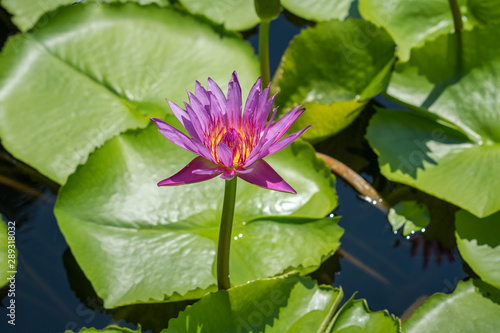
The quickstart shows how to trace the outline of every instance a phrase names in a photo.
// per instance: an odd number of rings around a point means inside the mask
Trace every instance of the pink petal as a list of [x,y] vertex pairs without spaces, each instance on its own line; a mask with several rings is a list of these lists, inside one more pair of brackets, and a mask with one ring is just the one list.
[[272,96],[269,100],[268,97],[269,97],[270,83],[267,88],[265,88],[261,94],[260,93],[259,98],[257,106],[257,110],[258,110],[255,116],[255,122],[257,125],[261,124],[265,124],[265,123],[272,108],[272,106],[274,102],[274,96]]
[[204,105],[209,105],[209,101],[207,92],[201,84],[197,81],[196,80],[195,89],[195,95],[200,102]]
[[200,155],[213,162],[216,162],[207,147],[200,142],[194,140],[188,137],[183,133],[172,126],[161,120],[156,118],[150,118],[158,127],[160,132],[169,140],[176,145],[186,150],[195,154]]
[[[192,109],[200,121],[201,127],[205,131],[209,123],[209,113],[206,108],[204,104],[194,95],[192,93],[188,92],[189,99],[190,101],[190,105]],[[207,98],[207,104],[206,104],[208,107],[208,100]]]
[[161,120],[156,118],[150,118],[158,127],[160,132],[169,140],[176,145],[184,149],[193,153],[198,154],[198,150],[196,144],[188,137],[183,133],[172,126]]
[[212,92],[208,92],[209,96],[211,113],[210,115],[211,117],[211,121],[214,123],[223,123],[225,119],[224,116],[223,109],[216,97]]
[[174,103],[168,100],[167,101],[173,113],[182,125],[187,131],[191,136],[193,138],[201,142],[201,138],[200,138],[191,121],[187,112],[178,106]]
[[224,169],[226,170],[222,173],[221,178],[226,179],[224,180],[229,180],[233,179],[236,174],[236,171],[233,169]]
[[226,112],[225,113],[226,107],[226,98],[224,94],[218,85],[210,78],[208,78],[207,87],[209,92],[213,93],[217,100],[223,112],[222,115],[224,116]]
[[223,170],[217,165],[209,161],[202,157],[197,157],[184,167],[184,168],[174,175],[166,179],[159,182],[157,186],[171,186],[187,184],[199,182],[211,179],[221,174],[222,174]]
[[304,108],[300,109],[300,104],[287,113],[276,122],[277,123],[272,124],[270,129],[267,135],[264,139],[272,140],[273,143],[280,139],[286,132],[293,123],[305,110]]
[[257,145],[251,152],[247,158],[246,163],[245,161],[244,167],[246,168],[253,164],[256,160],[260,158],[260,152],[262,151],[263,147],[266,143],[266,141],[262,139],[266,137],[269,130],[272,124],[272,122],[277,112],[277,108],[275,108],[271,117],[268,123],[265,128],[261,139]]
[[217,146],[217,155],[222,163],[227,167],[232,167],[233,165],[233,154],[231,149],[225,144],[221,142],[219,142]]
[[[244,166],[248,166],[256,160],[271,155],[273,148],[277,152],[290,144],[294,140],[300,136],[307,128],[293,134],[288,138],[289,141],[284,141],[271,149],[271,146],[275,144],[294,122],[306,109],[302,109],[298,110],[298,106],[284,116],[274,124],[268,124],[259,143],[257,154],[255,155],[251,153],[248,160]],[[292,135],[297,135],[292,139]]]
[[228,94],[226,108],[227,118],[229,127],[240,128],[242,113],[242,105],[241,88],[237,77],[236,72],[233,72],[232,77],[228,85]]
[[305,128],[286,137],[276,142],[269,146],[266,150],[262,150],[259,155],[259,158],[263,158],[267,156],[271,155],[281,150],[289,145],[301,135],[309,128],[312,126],[310,125]]
[[204,140],[205,136],[204,132],[206,124],[201,124],[200,119],[193,109],[189,104],[185,103],[184,102],[185,107],[194,129],[196,131],[197,135],[200,139],[200,140]]
[[255,113],[257,110],[257,103],[259,98],[261,87],[260,89],[261,83],[261,77],[259,77],[251,89],[245,103],[245,106],[243,114],[243,119],[244,123],[248,123],[253,122],[254,117]]
[[261,187],[273,190],[289,193],[296,194],[296,191],[287,183],[283,179],[268,163],[263,160],[259,160],[252,165],[253,171],[249,173],[243,174],[239,173],[238,177],[248,182]]

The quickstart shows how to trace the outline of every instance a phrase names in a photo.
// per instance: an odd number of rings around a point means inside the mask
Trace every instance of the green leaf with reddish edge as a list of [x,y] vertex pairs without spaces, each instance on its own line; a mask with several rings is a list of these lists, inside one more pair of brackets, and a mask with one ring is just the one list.
[[403,323],[403,331],[406,333],[419,333],[423,332],[430,333],[452,332],[456,333],[483,332],[496,332],[500,326],[500,305],[483,296],[474,285],[472,280],[465,282],[459,282],[454,292],[450,294],[445,294],[437,293],[432,296],[418,309],[413,314],[408,320]]
[[278,277],[262,280],[257,280],[245,285],[207,295],[198,302],[179,314],[179,318],[171,319],[168,326],[162,333],[182,333],[193,332],[194,328],[202,328],[208,332],[243,332],[290,333],[294,332],[307,333],[316,333],[327,316],[331,307],[338,305],[342,297],[340,290],[325,286],[319,286],[310,278],[294,275],[285,277]]
[[394,110],[378,109],[370,122],[366,136],[371,146],[379,156],[378,161],[382,174],[388,179],[409,185],[463,208],[479,216],[486,216],[492,214],[500,208],[500,180],[497,176],[498,164],[500,157],[500,146],[494,145],[479,145],[471,141],[461,132],[432,120],[409,112]]
[[354,0],[338,0],[334,1],[328,0],[281,0],[281,4],[289,11],[298,16],[313,21],[325,21],[333,19],[338,19],[342,20],[348,17],[351,8],[355,2]]
[[[215,257],[222,201],[223,181],[219,178],[191,185],[157,188],[157,182],[172,175],[190,162],[194,155],[172,144],[160,134],[152,124],[145,130],[126,133],[112,139],[90,156],[88,162],[77,170],[60,190],[55,212],[60,227],[78,263],[107,307],[143,302],[171,301],[202,297],[207,290],[215,290]],[[337,226],[336,219],[324,218],[337,204],[333,176],[324,163],[316,157],[314,151],[307,143],[295,142],[288,148],[265,159],[299,194],[294,195],[263,189],[240,180],[238,184],[230,266],[232,283],[238,285],[254,279],[277,275],[295,268],[305,273],[313,270],[338,248],[342,229]]]
[[493,286],[500,289],[500,213],[496,213],[485,218],[479,218],[465,211],[462,210],[457,212],[455,221],[456,229],[455,233],[457,241],[458,248],[462,257],[481,279]]
[[387,310],[371,312],[365,299],[358,300],[354,300],[351,298],[348,302],[347,301],[336,315],[332,328],[332,333],[385,333],[401,333],[401,323],[399,319],[393,315],[389,314]]
[[[405,61],[409,59],[410,55],[410,50],[414,47],[423,45],[425,41],[434,39],[440,35],[449,33],[454,31],[454,25],[449,2],[448,0],[393,0],[389,1],[371,0],[359,0],[359,10],[363,18],[385,28],[391,34],[398,46],[397,50],[397,54],[401,60]],[[465,29],[471,29],[474,21],[466,7],[467,0],[458,0],[461,12],[466,19],[463,23]]]
[[256,13],[254,5],[254,0],[213,0],[209,1],[203,0],[179,0],[191,13],[202,15],[219,24],[223,24],[226,29],[240,31],[250,29],[260,22],[260,20]]
[[[80,6],[90,2],[94,4],[94,5],[107,6],[111,3],[119,3],[134,2],[141,5],[145,5],[154,3],[160,6],[167,6],[169,1],[167,0],[85,0],[84,3],[80,3],[76,4],[77,0],[1,0],[1,5],[13,15],[12,22],[22,31],[26,31],[30,29],[38,22],[38,27],[46,24],[62,7],[74,4]],[[47,13],[50,13],[45,16],[42,16]]]
[[293,125],[292,130],[297,130],[313,123],[313,127],[304,134],[305,139],[315,141],[331,136],[347,126],[360,112],[368,100],[380,92],[388,81],[392,64],[394,60],[394,43],[385,30],[378,28],[369,22],[349,19],[343,22],[335,20],[319,23],[314,27],[303,30],[290,44],[282,59],[272,87],[280,93],[276,97],[276,103],[286,110],[301,103],[308,108],[304,117],[299,118]]
[[237,69],[243,88],[248,91],[258,75],[258,64],[250,46],[232,33],[224,33],[176,10],[155,6],[139,6],[135,4],[102,6],[81,4],[62,8],[46,25],[38,27],[31,33],[21,34],[9,39],[0,56],[0,135],[3,145],[16,157],[62,185],[79,163],[84,163],[90,153],[112,137],[129,129],[147,127],[151,116],[161,116],[170,112],[165,97],[180,104],[186,97],[186,89],[193,90],[195,79],[205,83],[208,76],[219,82],[227,82],[232,72]]

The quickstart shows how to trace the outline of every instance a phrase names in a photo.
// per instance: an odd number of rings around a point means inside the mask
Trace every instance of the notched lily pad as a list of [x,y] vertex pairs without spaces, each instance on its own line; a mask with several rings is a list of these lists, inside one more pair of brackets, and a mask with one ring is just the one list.
[[416,310],[410,318],[402,324],[404,333],[430,332],[428,333],[449,332],[463,333],[468,332],[495,332],[500,325],[500,306],[481,294],[474,285],[472,280],[465,282],[459,282],[455,291],[451,294],[444,294],[438,293],[433,295],[425,302],[423,306]]
[[497,85],[500,75],[500,44],[491,42],[500,34],[500,25],[489,24],[485,29],[478,28],[462,32],[461,37],[454,35],[442,36],[420,48],[412,50],[412,58],[408,62],[397,65],[388,88],[388,93],[413,109],[417,113],[385,110],[379,110],[370,123],[367,133],[371,146],[380,154],[379,163],[383,174],[389,179],[407,184],[454,204],[480,217],[488,216],[500,210],[500,178],[498,174],[500,155],[500,106]]
[[317,332],[323,322],[328,316],[330,308],[338,306],[341,299],[340,290],[325,286],[318,286],[308,277],[300,277],[296,275],[274,278],[254,281],[248,284],[210,294],[204,297],[198,302],[179,314],[178,318],[170,320],[168,328],[161,333],[174,333],[191,332],[194,327],[202,327],[209,332],[261,332],[272,333],[295,332],[308,333]]
[[381,92],[389,78],[391,66],[394,60],[394,43],[386,31],[366,21],[348,19],[342,22],[335,20],[319,23],[314,27],[303,30],[290,44],[282,59],[272,86],[279,92],[276,98],[277,104],[286,109],[302,103],[307,109],[303,118],[299,118],[291,128],[295,130],[313,124],[312,128],[303,134],[304,139],[316,141],[331,136],[347,126],[361,111],[370,98]]
[[216,81],[226,80],[236,69],[244,89],[248,89],[258,75],[258,64],[250,46],[231,33],[222,33],[177,10],[155,6],[139,6],[135,4],[102,6],[80,4],[62,8],[45,24],[41,24],[30,32],[10,38],[0,56],[0,135],[3,145],[16,157],[62,185],[79,164],[84,163],[91,152],[115,135],[130,129],[147,127],[150,117],[161,117],[170,111],[164,98],[180,103],[185,99],[185,91],[192,88],[195,80],[205,81],[209,76]]
[[[174,187],[157,187],[156,183],[183,168],[194,156],[190,153],[170,143],[152,125],[145,130],[123,134],[111,140],[93,154],[85,165],[80,167],[61,189],[55,212],[60,227],[77,261],[108,308],[128,304],[198,298],[215,288],[215,256],[222,200],[223,182],[218,178],[201,183]],[[296,268],[306,273],[315,269],[338,248],[342,229],[336,224],[336,219],[324,218],[336,205],[334,179],[326,165],[316,157],[314,151],[307,143],[295,142],[288,148],[265,159],[299,194],[294,195],[263,189],[242,181],[238,182],[237,197],[231,256],[231,280],[236,286],[255,279],[276,275]]]

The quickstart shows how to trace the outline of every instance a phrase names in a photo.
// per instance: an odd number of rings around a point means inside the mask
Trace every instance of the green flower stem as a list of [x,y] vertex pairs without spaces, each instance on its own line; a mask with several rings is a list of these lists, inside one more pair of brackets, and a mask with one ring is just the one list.
[[462,31],[463,27],[462,21],[461,14],[458,2],[457,0],[449,0],[449,2],[453,18],[454,23],[455,33],[459,33]]
[[260,24],[259,31],[259,54],[260,66],[262,78],[262,89],[266,88],[270,82],[270,76],[269,53],[269,33],[270,21],[262,20]]
[[344,296],[342,288],[340,288],[339,293],[336,299],[330,308],[328,313],[324,319],[320,327],[317,332],[318,333],[327,333],[332,331],[334,322],[334,318],[336,318],[335,314]]
[[226,290],[231,287],[230,282],[229,266],[230,248],[233,221],[235,204],[236,192],[237,177],[235,177],[231,180],[225,180],[225,186],[224,199],[223,204],[221,221],[218,244],[217,259],[217,276],[218,290]]

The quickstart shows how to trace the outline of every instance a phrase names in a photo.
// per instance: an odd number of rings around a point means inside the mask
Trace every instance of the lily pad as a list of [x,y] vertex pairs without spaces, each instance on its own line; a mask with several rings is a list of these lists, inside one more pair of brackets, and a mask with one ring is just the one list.
[[290,44],[283,57],[275,79],[274,86],[280,93],[276,97],[277,104],[289,108],[302,103],[308,107],[307,116],[295,122],[291,129],[303,128],[305,123],[315,125],[302,136],[308,140],[318,140],[336,133],[345,127],[357,116],[369,99],[376,95],[383,89],[389,78],[391,66],[394,60],[394,43],[388,33],[368,22],[349,19],[343,22],[335,20],[319,23],[314,27],[303,30]]
[[[83,328],[78,332],[81,333],[141,333],[141,329],[139,326],[138,330],[133,330],[126,328],[122,328],[115,326],[110,326],[100,330],[93,328]],[[65,331],[65,333],[72,333],[72,331]]]
[[214,0],[210,1],[202,0],[179,0],[191,13],[203,15],[215,22],[224,25],[225,28],[229,30],[238,30],[238,31],[250,29],[260,22],[254,7],[254,0]]
[[[2,221],[2,217],[0,214],[0,242],[1,246],[0,251],[0,269],[1,267],[0,276],[0,288],[9,284],[8,278],[14,273],[9,272],[16,272],[17,262],[16,249],[9,245],[15,245],[15,243],[9,242],[9,237],[7,225]],[[13,260],[8,255],[13,255],[14,262],[8,260]],[[15,231],[13,236],[15,238]]]
[[[151,301],[170,301],[202,297],[207,290],[215,290],[215,256],[224,183],[220,178],[200,183],[175,187],[156,187],[157,182],[177,172],[194,158],[192,154],[172,144],[158,133],[154,125],[142,131],[123,134],[111,140],[93,154],[85,165],[80,167],[61,189],[55,211],[60,227],[78,263],[107,307]],[[298,142],[265,160],[299,193],[294,195],[263,189],[240,180],[238,186],[230,264],[232,284],[239,285],[255,279],[277,275],[294,268],[309,272],[317,268],[339,245],[339,239],[343,231],[336,223],[336,219],[324,218],[337,204],[334,187],[334,179],[324,162],[316,158],[314,151],[308,144]]]
[[[370,0],[359,0],[359,10],[363,18],[387,29],[398,45],[397,54],[401,60],[406,61],[410,56],[410,50],[414,47],[423,45],[426,40],[434,39],[440,35],[449,33],[454,31],[453,18],[448,0],[394,0],[390,1]],[[471,28],[471,23],[467,20],[468,14],[466,6],[467,0],[458,0],[459,5],[464,18],[464,28],[468,29]]]
[[205,81],[209,76],[217,82],[227,81],[233,71],[237,70],[244,89],[249,89],[258,75],[258,64],[250,46],[234,35],[222,33],[177,10],[155,6],[139,6],[135,4],[100,6],[93,4],[63,7],[47,24],[31,33],[21,34],[9,39],[0,56],[0,133],[3,145],[16,157],[62,185],[79,163],[84,163],[90,153],[110,138],[129,129],[147,127],[151,116],[161,117],[170,111],[164,98],[180,103],[185,99],[185,89],[192,89],[195,80]]
[[334,320],[331,332],[334,333],[390,333],[397,333],[401,332],[401,324],[399,319],[393,315],[389,314],[388,310],[372,312],[369,308],[365,299],[358,300],[354,300],[351,298],[341,309]]
[[282,0],[281,3],[287,10],[300,17],[314,21],[325,21],[333,19],[337,19],[342,20],[348,17],[351,8],[355,2],[355,0],[339,0],[335,1],[327,0]]
[[415,231],[419,231],[428,226],[430,222],[430,213],[426,206],[415,201],[401,201],[389,210],[388,219],[391,224],[394,231],[403,228],[402,236],[406,236],[415,232]]
[[463,210],[456,213],[456,236],[458,248],[462,257],[481,279],[495,287],[500,289],[500,212],[481,219]]
[[461,333],[470,332],[496,332],[500,326],[500,305],[483,296],[474,285],[472,280],[466,282],[459,282],[455,291],[451,294],[443,294],[439,293],[435,294],[428,299],[423,306],[415,311],[411,318],[403,323],[403,331],[406,333],[415,333],[426,332],[430,333],[447,332]]
[[[60,7],[74,4],[76,5],[77,0],[6,0],[2,0],[1,5],[9,11],[13,16],[12,20],[21,31],[26,31],[31,28],[40,20],[39,25],[45,25],[50,18],[57,14]],[[108,6],[110,3],[119,2],[123,3],[128,2],[135,2],[142,5],[154,3],[161,6],[166,6],[170,2],[167,0],[85,0],[85,3],[92,2],[99,5]],[[43,14],[50,12],[48,16],[42,18]],[[79,6],[84,4],[78,4]]]
[[199,301],[179,314],[179,318],[171,319],[168,326],[162,333],[172,333],[193,332],[193,328],[202,328],[208,332],[243,332],[290,333],[294,332],[309,333],[316,333],[332,308],[336,308],[342,297],[340,290],[325,286],[319,286],[308,277],[299,277],[295,275],[287,277],[279,277],[262,280],[257,280],[245,285],[207,295]]
[[500,157],[500,149],[493,145],[477,145],[471,141],[461,132],[432,120],[410,112],[395,110],[379,109],[370,122],[366,136],[371,146],[379,156],[378,161],[382,174],[391,180],[409,185],[463,208],[479,216],[486,216],[492,214],[500,208],[500,180],[497,176],[498,164]]
[[372,121],[367,136],[372,147],[380,153],[379,163],[383,173],[389,179],[405,183],[459,206],[480,217],[488,216],[500,210],[500,179],[497,174],[500,155],[500,103],[496,86],[500,76],[500,45],[491,42],[500,34],[500,25],[491,24],[485,29],[478,28],[463,32],[459,41],[455,35],[443,36],[426,44],[423,48],[413,50],[411,61],[397,65],[389,86],[388,93],[414,109],[418,114],[396,111],[379,111]]

